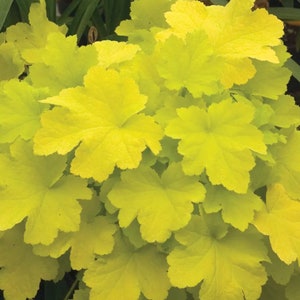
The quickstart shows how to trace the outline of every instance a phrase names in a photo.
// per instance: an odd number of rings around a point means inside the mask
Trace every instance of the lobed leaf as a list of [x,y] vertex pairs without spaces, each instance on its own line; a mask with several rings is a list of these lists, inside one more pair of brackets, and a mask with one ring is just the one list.
[[24,81],[22,82],[16,79],[3,83],[0,93],[1,100],[0,111],[0,142],[5,143],[12,143],[19,137],[28,140],[32,139],[36,131],[40,126],[40,114],[50,106],[40,103],[39,101],[47,96],[47,92],[42,89],[36,89]]
[[194,33],[188,34],[185,40],[183,40],[175,36],[169,37],[162,45],[158,44],[159,56],[157,64],[157,69],[160,76],[166,79],[165,85],[170,89],[178,91],[183,88],[187,88],[194,97],[199,97],[203,94],[211,95],[212,94],[217,94],[222,88],[220,83],[221,71],[224,65],[224,61],[218,57],[214,55],[213,47],[204,31],[198,31]]
[[36,244],[40,243],[45,244],[49,244],[54,240],[57,235],[59,230],[66,232],[73,232],[79,230],[81,207],[76,199],[90,199],[91,193],[84,179],[70,175],[63,175],[66,165],[66,158],[61,156],[54,155],[49,157],[39,157],[33,155],[31,143],[20,140],[17,140],[11,147],[11,156],[4,154],[0,154],[0,199],[0,215],[1,219],[0,224],[0,230],[5,230],[11,228],[27,217],[24,239],[26,243]]
[[[276,162],[272,169],[272,171],[270,175],[274,182],[278,182],[282,184],[290,196],[295,199],[300,199],[300,157],[299,153],[300,141],[300,132],[295,130],[292,128],[286,132],[287,136],[287,140],[286,143],[279,143],[271,147],[271,152]],[[289,106],[288,101],[287,103],[287,109]],[[293,120],[292,116],[290,120]]]
[[41,279],[47,280],[51,280],[55,279],[58,269],[58,264],[56,260],[49,257],[42,257],[38,256],[33,253],[31,245],[25,244],[23,239],[24,229],[23,225],[17,225],[12,229],[5,231],[1,237],[0,250],[0,289],[4,291],[4,296],[6,300],[23,300],[26,298],[34,298],[38,290]]
[[234,192],[226,190],[224,187],[218,186],[206,185],[207,192],[203,206],[207,213],[213,213],[217,212],[221,210],[223,219],[225,222],[230,224],[234,227],[244,232],[248,227],[249,223],[253,220],[255,211],[258,211],[263,208],[263,203],[259,196],[250,191],[244,194],[238,194]]
[[[77,232],[71,233],[60,233],[50,245],[44,245],[42,244],[34,245],[34,253],[43,256],[49,256],[54,258],[58,258],[70,249],[70,260],[72,269],[77,270],[86,269],[94,260],[96,255],[106,255],[112,252],[114,245],[114,240],[113,235],[117,229],[108,218],[104,216],[99,216],[94,218],[94,220],[89,222],[81,221],[80,227]],[[89,243],[86,243],[87,239]]]
[[266,272],[261,264],[262,261],[268,260],[263,243],[259,239],[259,235],[255,234],[250,231],[242,233],[234,230],[227,231],[226,227],[215,215],[211,214],[205,218],[198,216],[194,216],[188,226],[175,233],[175,237],[181,245],[176,247],[169,255],[167,260],[170,267],[168,273],[172,285],[180,288],[196,286],[199,282],[201,285],[199,295],[199,299],[204,300],[218,299],[223,300],[233,299],[238,300],[248,299],[253,300],[258,299],[261,292],[261,286],[266,282],[267,278]]
[[181,108],[177,110],[178,117],[170,122],[166,129],[166,134],[173,138],[180,139],[178,148],[178,152],[184,156],[182,163],[184,172],[189,175],[199,175],[206,169],[207,174],[212,184],[222,184],[228,189],[240,193],[246,193],[250,181],[249,172],[255,165],[254,159],[251,150],[262,154],[266,152],[266,148],[263,139],[262,133],[254,126],[251,123],[254,113],[253,107],[243,103],[234,103],[228,99],[221,102],[213,104],[207,109],[202,109],[196,106],[191,106],[187,108]]
[[48,34],[44,47],[31,49],[25,49],[22,56],[33,64],[30,68],[28,79],[34,87],[39,87],[48,88],[51,95],[56,95],[63,89],[82,85],[84,76],[87,72],[89,68],[96,64],[97,60],[97,52],[91,45],[79,47],[77,45],[77,40],[76,36],[70,36],[66,37],[60,32],[54,32]]
[[140,93],[137,85],[132,79],[124,77],[114,70],[106,70],[98,66],[90,69],[85,78],[85,86],[62,91],[59,96],[46,99],[42,102],[61,106],[43,114],[41,118],[42,127],[35,136],[35,153],[42,155],[48,155],[55,152],[65,154],[77,147],[74,158],[71,164],[71,172],[84,178],[92,177],[100,182],[106,179],[113,171],[115,166],[124,169],[137,167],[141,160],[141,154],[148,146],[153,153],[158,153],[161,147],[159,141],[162,137],[161,129],[150,116],[146,116],[139,112],[145,107],[146,97]]
[[149,167],[145,167],[141,166],[137,169],[130,171],[123,172],[121,175],[121,182],[116,184],[108,195],[109,199],[113,205],[120,209],[118,216],[120,227],[128,227],[136,217],[141,226],[141,234],[144,239],[149,242],[165,242],[170,236],[172,231],[175,231],[185,226],[189,222],[193,208],[192,202],[197,203],[203,201],[205,190],[201,183],[199,183],[197,177],[188,177],[183,173],[179,164],[171,164],[160,178],[156,172]]
[[273,47],[281,44],[280,38],[283,33],[283,24],[274,16],[270,15],[267,11],[263,9],[252,11],[253,1],[249,0],[245,1],[234,0],[229,2],[226,6],[217,6],[219,5],[205,6],[203,3],[194,1],[178,1],[171,6],[171,10],[165,14],[167,22],[171,27],[157,34],[158,39],[164,39],[172,34],[185,38],[186,34],[200,30],[204,30],[208,36],[210,42],[213,47],[215,55],[225,58],[225,65],[222,70],[221,81],[226,88],[230,88],[234,84],[244,84],[255,75],[255,70],[249,58],[253,58],[278,64],[279,60]]
[[91,289],[90,296],[90,300],[99,300],[103,299],[110,300],[120,299],[127,300],[138,300],[141,293],[143,293],[147,299],[162,300],[166,298],[170,284],[166,274],[167,266],[164,255],[160,253],[156,250],[155,246],[149,245],[137,250],[134,249],[123,241],[119,239],[116,247],[113,253],[108,256],[96,260],[85,272],[83,280]]
[[268,187],[266,198],[266,204],[265,209],[257,213],[253,223],[261,233],[269,236],[271,245],[273,250],[278,256],[283,261],[287,264],[289,264],[297,259],[300,260],[300,220],[299,216],[300,212],[300,202],[291,198],[287,193],[283,185],[276,183]]
[[[20,52],[22,54],[24,50],[30,49],[43,48],[46,43],[48,35],[55,32],[59,32],[66,33],[66,25],[59,27],[54,23],[49,21],[46,14],[45,4],[46,3],[42,1],[41,3],[32,3],[30,10],[29,17],[29,24],[23,23],[18,23],[8,28],[5,34],[5,38],[7,42],[14,43],[17,48]],[[32,63],[31,61],[27,61],[28,64]]]
[[121,62],[132,60],[140,49],[138,45],[130,44],[123,42],[119,42],[107,40],[105,42],[105,40],[100,42],[96,42],[92,45],[96,48],[98,56],[98,63],[105,68],[107,68],[113,65],[123,63]]
[[6,70],[0,73],[0,81],[5,80],[16,78],[21,75],[24,70],[24,62],[21,58],[19,53],[12,42],[8,43],[0,43],[0,69],[2,70]]

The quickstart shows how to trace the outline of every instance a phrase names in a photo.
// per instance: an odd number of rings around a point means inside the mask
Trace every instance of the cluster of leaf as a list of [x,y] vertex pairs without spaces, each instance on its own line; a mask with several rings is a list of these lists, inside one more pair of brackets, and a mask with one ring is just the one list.
[[[300,132],[296,130],[300,123],[300,109],[285,92],[291,72],[284,65],[289,56],[280,38],[283,33],[283,23],[265,10],[252,10],[253,0],[231,0],[227,6],[208,6],[193,0],[135,0],[131,7],[131,20],[123,21],[117,29],[119,35],[128,37],[128,42],[103,41],[78,48],[76,36],[66,36],[67,28],[47,21],[45,1],[31,5],[29,22],[10,26],[0,37],[0,78],[0,283],[6,300],[21,300],[34,297],[42,280],[58,281],[71,269],[79,272],[79,287],[73,295],[73,300],[141,300],[145,299],[162,300],[191,299],[212,300],[299,299],[300,219]],[[26,71],[26,78],[18,79]]]

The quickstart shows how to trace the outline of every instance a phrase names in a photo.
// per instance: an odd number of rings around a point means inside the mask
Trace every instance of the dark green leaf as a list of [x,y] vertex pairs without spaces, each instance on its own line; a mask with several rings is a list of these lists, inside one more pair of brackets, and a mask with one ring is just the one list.
[[103,19],[102,15],[101,14],[100,16],[98,11],[95,11],[94,15],[92,17],[92,22],[93,24],[96,28],[98,32],[98,38],[99,40],[106,39],[107,35],[108,35],[106,26]]
[[280,19],[288,21],[295,20],[300,20],[300,10],[299,8],[281,7],[271,7],[270,9],[269,7],[269,12],[275,15]]
[[46,0],[47,16],[50,21],[55,22],[56,22],[56,0]]
[[285,0],[281,2],[284,7],[293,7],[294,5],[294,1],[292,0]]
[[82,0],[73,0],[66,8],[62,13],[62,14],[57,21],[58,26],[59,25],[68,24],[70,19],[71,19],[72,15],[79,5],[81,1]]
[[0,0],[0,31],[2,31],[2,27],[3,27],[5,21],[8,14],[13,1],[14,0]]
[[36,1],[30,0],[16,0],[16,2],[19,8],[19,11],[21,19],[20,21],[24,22],[28,22],[28,16],[31,4]]
[[76,11],[76,13],[70,26],[69,31],[68,33],[72,35],[77,34],[79,40],[81,38],[95,11],[98,5],[101,0],[82,0]]
[[121,21],[121,20],[128,19],[129,17],[130,9],[130,5],[131,1],[129,0],[104,0],[104,7],[106,24],[108,33],[112,34]]

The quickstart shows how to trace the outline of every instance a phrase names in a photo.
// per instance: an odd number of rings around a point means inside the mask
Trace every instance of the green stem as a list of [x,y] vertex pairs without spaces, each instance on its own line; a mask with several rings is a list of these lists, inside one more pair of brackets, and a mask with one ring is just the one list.
[[74,291],[75,290],[77,283],[78,285],[79,280],[77,277],[76,279],[73,283],[65,297],[64,300],[68,300],[71,295]]

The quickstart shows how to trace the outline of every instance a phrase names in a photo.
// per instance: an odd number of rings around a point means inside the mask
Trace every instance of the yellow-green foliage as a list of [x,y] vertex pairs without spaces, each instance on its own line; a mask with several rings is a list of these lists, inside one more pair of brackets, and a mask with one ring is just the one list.
[[[24,300],[35,296],[41,280],[58,280],[71,269],[79,271],[80,283],[73,300],[182,300],[189,299],[214,300],[299,299],[300,295],[300,152],[300,109],[285,91],[291,73],[284,65],[289,56],[281,40],[284,24],[265,10],[252,10],[253,0],[231,0],[227,6],[205,6],[197,0],[137,0],[132,3],[131,20],[122,21],[116,32],[129,38],[127,42],[103,41],[78,48],[75,36],[65,37],[66,29],[47,21],[44,2],[32,4],[29,18],[30,24],[20,23],[7,29],[0,39],[0,237],[0,285],[6,300]],[[17,79],[24,71],[29,74],[22,80]]]

